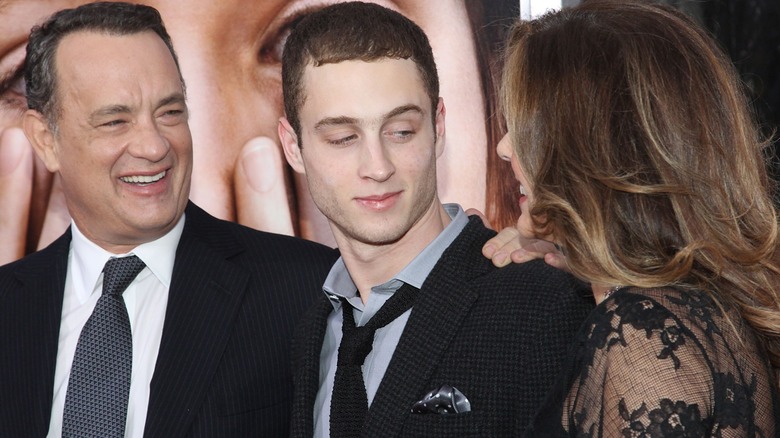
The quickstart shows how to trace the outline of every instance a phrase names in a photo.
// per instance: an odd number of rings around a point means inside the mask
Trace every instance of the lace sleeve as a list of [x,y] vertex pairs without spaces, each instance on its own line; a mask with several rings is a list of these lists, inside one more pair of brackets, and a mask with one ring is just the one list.
[[743,322],[737,317],[737,327],[747,339],[741,341],[713,301],[706,295],[667,289],[636,292],[623,290],[595,310],[583,328],[576,369],[562,407],[563,428],[578,436],[666,437],[671,436],[774,436],[774,417],[778,412],[771,382],[766,366]]

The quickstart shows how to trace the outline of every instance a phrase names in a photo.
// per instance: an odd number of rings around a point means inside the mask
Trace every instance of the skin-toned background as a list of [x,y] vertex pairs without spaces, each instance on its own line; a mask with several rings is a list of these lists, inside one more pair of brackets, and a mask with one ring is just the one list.
[[[265,0],[259,3],[234,0],[146,0],[161,12],[174,44],[186,84],[194,151],[191,199],[213,215],[259,229],[304,237],[331,245],[336,245],[326,221],[311,201],[305,183],[284,163],[275,129],[282,112],[280,57],[289,28],[304,15],[334,1],[312,0]],[[59,183],[38,160],[18,127],[26,105],[21,68],[29,29],[58,10],[89,2],[84,0],[0,0],[0,141],[0,250],[0,265],[47,245],[62,233],[70,222]],[[490,56],[480,55],[471,30],[467,1],[376,0],[381,5],[400,11],[418,23],[430,38],[440,75],[442,96],[448,108],[446,145],[437,167],[441,200],[484,211],[488,155],[494,155],[494,147],[486,130],[486,120],[496,116],[487,107],[484,76],[491,73]],[[506,18],[511,19],[513,2],[506,2]]]
[[[146,0],[161,11],[176,48],[187,87],[194,146],[194,168],[191,198],[212,214],[259,229],[297,235],[332,245],[336,245],[323,217],[311,203],[305,184],[289,169],[280,152],[275,126],[282,113],[279,59],[289,27],[305,13],[337,0],[265,0],[253,3],[236,0]],[[381,4],[398,10],[413,19],[429,34],[440,71],[442,92],[447,108],[447,137],[444,153],[438,164],[439,192],[444,202],[456,202],[485,211],[498,228],[515,223],[518,213],[516,188],[508,165],[499,161],[494,149],[502,134],[500,116],[495,114],[494,77],[490,77],[501,42],[501,28],[518,14],[518,0],[376,0]],[[19,127],[26,105],[21,68],[29,28],[60,9],[77,6],[91,0],[0,0],[0,199],[0,264],[10,262],[55,240],[70,222],[58,182],[36,158]],[[696,0],[665,0],[696,17],[722,41],[754,95],[758,113],[768,132],[777,126],[780,54],[776,49],[780,34],[775,25],[780,9],[773,0]],[[490,201],[507,211],[491,213]],[[472,29],[486,40],[475,44]],[[475,18],[475,5],[485,9],[484,14]],[[563,0],[565,6],[578,0]]]

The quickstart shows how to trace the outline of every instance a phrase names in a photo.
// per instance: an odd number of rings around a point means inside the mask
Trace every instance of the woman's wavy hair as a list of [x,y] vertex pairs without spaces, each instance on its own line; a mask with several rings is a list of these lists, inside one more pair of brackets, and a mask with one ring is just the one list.
[[541,234],[552,232],[565,249],[572,273],[594,283],[647,287],[674,286],[709,291],[721,306],[735,306],[757,334],[776,372],[780,369],[780,264],[778,246],[778,215],[772,199],[774,184],[768,174],[768,140],[761,136],[733,65],[708,34],[682,13],[665,5],[623,0],[587,0],[580,5],[514,25],[507,42],[502,87],[502,105],[513,149],[530,183],[534,199],[530,213]]

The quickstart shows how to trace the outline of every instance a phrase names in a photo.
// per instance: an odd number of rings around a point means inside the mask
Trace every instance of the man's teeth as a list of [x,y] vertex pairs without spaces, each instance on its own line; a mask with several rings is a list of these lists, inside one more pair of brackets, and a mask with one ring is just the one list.
[[149,176],[133,176],[121,177],[121,180],[127,183],[140,184],[150,184],[160,180],[165,176],[166,172],[167,171],[163,171],[155,175]]

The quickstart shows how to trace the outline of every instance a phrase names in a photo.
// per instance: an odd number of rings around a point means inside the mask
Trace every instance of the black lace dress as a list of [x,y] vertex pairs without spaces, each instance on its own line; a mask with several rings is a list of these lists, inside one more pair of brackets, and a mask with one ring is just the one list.
[[590,315],[581,328],[574,346],[572,366],[549,396],[526,435],[530,437],[780,437],[780,403],[767,360],[760,352],[751,329],[735,310],[726,310],[725,315],[707,294],[667,288],[655,289],[623,288],[599,305]]

